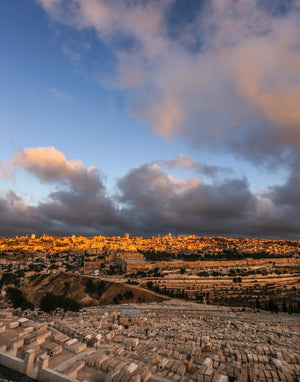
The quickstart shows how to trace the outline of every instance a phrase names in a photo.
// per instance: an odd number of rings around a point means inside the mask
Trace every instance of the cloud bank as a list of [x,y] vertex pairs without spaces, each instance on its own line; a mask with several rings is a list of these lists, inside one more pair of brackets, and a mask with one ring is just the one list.
[[[31,174],[41,182],[54,185],[56,189],[49,194],[46,202],[40,202],[37,207],[26,206],[12,191],[1,197],[0,215],[4,217],[0,230],[0,234],[18,233],[27,231],[63,233],[78,232],[88,232],[96,230],[107,232],[118,231],[123,225],[122,219],[111,198],[106,195],[106,190],[99,172],[95,167],[85,167],[81,161],[77,160],[68,161],[63,153],[52,147],[41,147],[37,148],[28,148],[15,154],[11,162],[2,164],[7,177],[7,171],[19,167]],[[23,222],[22,227],[18,222]]]
[[[21,167],[41,182],[53,185],[55,190],[48,195],[47,201],[41,202],[36,206],[27,205],[12,191],[0,193],[1,236],[35,232],[40,234],[44,233],[65,234],[77,233],[90,234],[120,234],[127,232],[146,235],[171,232],[175,234],[186,234],[190,233],[243,236],[247,235],[256,236],[299,238],[300,222],[299,195],[296,191],[300,185],[300,177],[294,175],[296,169],[284,185],[271,187],[258,194],[252,193],[246,178],[214,178],[212,183],[205,183],[200,177],[192,177],[187,180],[175,178],[168,174],[156,163],[143,163],[139,168],[133,168],[116,182],[117,194],[108,197],[101,175],[95,168],[85,167],[81,161],[67,160],[63,153],[52,147],[27,148],[15,155],[10,163],[5,163],[5,169],[10,168],[11,172],[17,167]],[[196,164],[184,156],[179,156],[187,167],[188,163]],[[178,157],[165,162],[169,164],[178,163]]]
[[132,104],[131,113],[149,125],[152,131],[167,137],[178,135],[183,137],[195,147],[216,147],[233,152],[256,163],[282,160],[300,150],[300,23],[300,0],[282,1],[228,0],[195,1],[192,11],[190,2],[183,8],[181,17],[174,17],[181,1],[169,0],[162,1],[150,0],[142,2],[94,0],[76,0],[69,2],[62,0],[37,0],[53,20],[79,30],[92,30],[111,52],[114,59],[108,71],[103,73],[106,85],[129,90]]
[[[170,232],[185,233],[264,236],[299,238],[300,224],[300,155],[300,0],[265,0],[219,0],[187,2],[180,15],[180,0],[112,1],[104,0],[36,0],[54,22],[78,30],[92,31],[112,57],[104,67],[101,80],[105,86],[126,91],[131,107],[129,112],[147,124],[153,132],[167,138],[184,139],[195,150],[219,150],[250,161],[254,165],[288,166],[289,174],[285,184],[271,185],[259,193],[251,192],[247,179],[237,177],[230,169],[198,163],[183,155],[135,167],[118,180],[116,195],[107,195],[103,178],[97,169],[85,167],[81,161],[65,159],[65,155],[52,147],[28,148],[16,154],[11,162],[2,166],[6,176],[18,166],[41,181],[55,186],[45,202],[33,207],[26,204],[12,192],[0,194],[0,212],[3,223],[0,227],[0,234],[52,231],[58,233],[115,233],[127,231],[146,234]],[[191,171],[196,176],[186,180],[174,178],[165,171],[178,168]],[[76,55],[76,63],[80,62],[82,54],[89,54],[89,49]],[[201,176],[210,177],[211,183],[205,182]]]

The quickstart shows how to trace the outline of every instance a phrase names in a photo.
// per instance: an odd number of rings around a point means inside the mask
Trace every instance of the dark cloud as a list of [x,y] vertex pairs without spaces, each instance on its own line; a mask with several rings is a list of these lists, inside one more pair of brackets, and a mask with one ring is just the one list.
[[[192,178],[186,181],[182,180],[177,180],[162,171],[157,165],[144,164],[140,167],[132,170],[117,182],[120,192],[119,200],[125,205],[123,212],[129,221],[134,220],[137,229],[141,229],[144,233],[150,232],[201,233],[214,232],[233,233],[235,230],[241,232],[240,222],[245,220],[255,206],[255,199],[249,190],[247,181],[243,179],[234,179],[211,185],[206,185],[196,178]],[[241,229],[246,230],[247,226]]]
[[[184,156],[158,162],[162,167],[173,169],[181,167],[212,178],[213,184],[207,184],[194,177],[187,181],[172,178],[156,164],[146,164],[132,170],[118,181],[118,196],[116,200],[107,196],[101,176],[96,168],[85,168],[80,161],[69,161],[53,148],[41,148],[40,153],[30,148],[16,155],[11,165],[22,167],[43,181],[68,188],[50,194],[48,202],[37,206],[37,216],[64,226],[90,229],[111,226],[137,233],[178,232],[214,233],[297,237],[300,227],[299,173],[300,129],[300,48],[299,0],[269,0],[262,2],[258,0],[158,1],[153,0],[137,2],[94,0],[75,0],[69,3],[62,0],[37,0],[53,20],[79,30],[93,30],[111,57],[102,73],[105,86],[125,90],[131,105],[131,113],[147,124],[152,131],[165,137],[181,137],[195,149],[219,150],[250,161],[256,165],[286,166],[291,172],[286,184],[270,186],[264,191],[254,194],[245,179],[237,179],[225,168],[197,163]],[[21,201],[12,204],[20,210]]]
[[291,167],[291,172],[285,184],[276,186],[270,187],[269,196],[273,201],[276,206],[287,206],[299,211],[299,220],[300,218],[300,158],[299,156]]
[[[134,168],[117,181],[118,195],[114,198],[106,195],[105,188],[100,179],[101,186],[94,192],[79,192],[78,179],[73,173],[75,186],[70,182],[66,190],[66,183],[56,176],[55,188],[62,188],[52,192],[45,202],[41,202],[36,206],[29,206],[12,191],[0,195],[0,235],[16,235],[33,232],[38,233],[69,234],[76,233],[93,235],[98,234],[121,234],[127,231],[132,233],[145,235],[170,232],[178,234],[187,234],[191,233],[202,234],[243,236],[247,235],[280,238],[299,238],[300,224],[299,193],[295,192],[300,188],[298,162],[294,166],[294,170],[284,185],[271,187],[257,195],[250,191],[247,179],[227,178],[209,184],[205,183],[199,178],[191,178],[187,180],[177,179],[167,174],[156,164],[143,163],[139,168]],[[40,176],[35,172],[36,177],[45,181],[45,172]],[[55,177],[53,168],[51,174],[51,184]],[[83,172],[81,165],[78,171]]]
[[[8,191],[7,193],[0,193],[0,215],[1,219],[0,228],[0,235],[17,235],[21,233],[27,233],[33,231],[38,228],[40,222],[37,215],[32,207],[28,206],[12,191]],[[49,222],[49,229],[51,226],[51,222]]]
[[300,158],[298,157],[291,167],[291,171],[287,181],[283,184],[269,187],[262,196],[265,198],[264,203],[272,204],[272,209],[269,208],[273,213],[268,221],[266,222],[267,216],[263,215],[258,218],[258,223],[262,224],[267,223],[270,228],[270,232],[276,232],[280,235],[291,235],[293,232],[293,237],[300,239],[300,191]]
[[107,197],[102,193],[91,196],[75,193],[71,191],[58,191],[50,194],[48,202],[39,204],[37,208],[38,212],[52,221],[58,221],[66,225],[71,232],[73,226],[74,227],[84,230],[88,229],[96,231],[97,229],[112,232],[113,230],[118,231],[118,227],[123,227],[123,222],[118,210],[114,205],[111,199]]
[[124,226],[124,222],[111,198],[107,197],[105,188],[98,170],[92,167],[86,168],[81,161],[75,160],[68,161],[62,153],[53,147],[41,147],[37,148],[28,148],[16,154],[13,158],[11,163],[4,163],[4,167],[6,175],[17,167],[21,167],[26,171],[32,174],[42,182],[54,185],[60,189],[49,194],[46,202],[40,202],[37,206],[31,207],[26,205],[12,192],[4,195],[1,201],[0,212],[2,219],[2,233],[21,233],[31,231],[39,233],[48,232],[61,233],[84,232],[96,233],[100,231],[111,233],[116,232]]
[[47,202],[41,203],[37,206],[30,206],[23,202],[13,191],[0,195],[0,214],[1,218],[0,231],[0,235],[5,236],[33,233],[41,234],[46,233],[61,235],[74,233],[95,235],[100,233],[109,234],[114,234],[125,231],[124,222],[118,211],[113,205],[112,201],[101,195],[93,196],[92,198],[69,191],[62,191],[49,194]]
[[[266,192],[255,194],[250,191],[247,179],[227,179],[211,184],[205,184],[200,179],[192,178],[186,181],[175,179],[162,171],[160,167],[154,164],[144,164],[138,168],[133,169],[118,181],[118,187],[120,191],[119,200],[123,205],[123,214],[136,232],[141,232],[145,234],[171,232],[176,233],[217,234],[237,236],[241,235],[299,239],[300,222],[299,199],[291,199],[289,193],[299,183],[299,176],[292,175],[285,186],[272,188]],[[279,205],[279,195],[286,198]],[[298,198],[300,194],[292,193]],[[298,183],[294,183],[296,177]]]

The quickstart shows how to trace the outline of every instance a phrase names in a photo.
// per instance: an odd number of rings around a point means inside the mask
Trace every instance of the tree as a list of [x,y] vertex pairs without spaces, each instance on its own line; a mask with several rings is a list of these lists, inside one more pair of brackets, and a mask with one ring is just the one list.
[[72,311],[77,312],[79,311],[81,307],[79,303],[75,300],[71,298],[63,298],[62,301],[62,306],[61,306],[64,310],[65,311]]
[[124,296],[125,299],[129,299],[134,297],[134,295],[132,291],[126,291],[123,296]]
[[146,285],[148,289],[152,289],[153,287],[153,282],[152,281],[148,281],[146,284]]
[[98,297],[101,297],[105,290],[105,282],[103,281],[99,281],[97,284],[96,289]]
[[40,303],[40,309],[44,311],[49,313],[49,312],[53,311],[60,305],[58,296],[55,295],[49,292],[48,292],[41,298]]
[[57,309],[58,308],[63,308],[65,312],[66,311],[79,311],[81,306],[80,305],[77,301],[71,298],[66,298],[62,295],[55,295],[49,292],[47,292],[42,298],[40,301],[40,309],[44,311],[45,312],[51,312]]
[[30,302],[27,299],[23,294],[22,291],[16,288],[10,287],[8,287],[6,291],[7,298],[8,298],[11,303],[12,303],[14,308],[20,308],[23,310],[29,309],[32,310],[34,309],[34,305]]
[[85,284],[85,288],[86,286],[85,291],[90,294],[91,294],[95,293],[96,289],[96,287],[92,279],[89,279]]
[[14,308],[20,308],[22,305],[26,300],[21,291],[22,290],[20,290],[16,288],[8,287],[6,291],[6,295],[8,299],[13,305]]
[[17,275],[13,273],[9,272],[4,272],[0,281],[0,291],[4,285],[9,285],[13,284],[15,287],[19,287],[20,283],[20,281]]
[[69,281],[67,281],[64,283],[63,292],[64,297],[68,292],[70,288],[71,284]]
[[27,300],[26,301],[25,300],[21,306],[21,309],[24,310],[34,310],[34,304]]
[[260,303],[258,297],[256,300],[256,308],[259,309],[260,309]]
[[286,306],[286,302],[285,299],[282,303],[282,312],[288,312],[287,305]]
[[269,311],[278,313],[278,306],[276,302],[272,300],[274,299],[270,298],[267,304],[267,310],[271,310]]

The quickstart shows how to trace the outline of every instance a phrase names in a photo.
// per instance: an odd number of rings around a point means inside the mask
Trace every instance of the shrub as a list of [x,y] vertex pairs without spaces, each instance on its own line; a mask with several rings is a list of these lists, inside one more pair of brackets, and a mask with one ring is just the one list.
[[33,310],[34,309],[34,305],[25,298],[22,292],[22,291],[16,288],[8,287],[6,291],[7,298],[8,298],[11,303],[12,303],[14,308],[21,308],[22,310],[29,309]]
[[96,289],[96,287],[92,279],[89,279],[85,284],[85,291],[90,294],[95,293]]
[[125,299],[129,299],[134,297],[134,295],[132,291],[126,291],[123,296]]
[[98,297],[101,297],[105,290],[105,282],[103,281],[99,281],[97,284],[96,289]]
[[0,281],[0,291],[4,285],[9,285],[13,284],[15,287],[19,287],[20,283],[20,281],[17,275],[13,273],[9,272],[4,272]]
[[80,307],[81,307],[79,303],[75,300],[71,298],[66,298],[62,295],[55,295],[49,292],[47,292],[42,298],[40,302],[40,309],[44,311],[45,312],[51,312],[57,309],[58,308],[63,308],[65,312],[66,311],[75,311],[75,312],[79,311]]

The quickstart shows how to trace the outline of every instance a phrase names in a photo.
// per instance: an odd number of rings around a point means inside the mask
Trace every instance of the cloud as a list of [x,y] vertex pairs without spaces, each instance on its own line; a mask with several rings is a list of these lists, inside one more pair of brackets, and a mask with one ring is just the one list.
[[299,0],[289,1],[215,0],[193,7],[192,17],[181,17],[180,23],[169,16],[180,6],[180,1],[154,1],[140,2],[93,0],[76,0],[69,2],[62,0],[38,0],[41,5],[53,20],[80,30],[92,29],[111,52],[116,60],[111,60],[112,65],[104,75],[106,85],[131,90],[131,113],[148,124],[153,131],[165,137],[180,135],[197,148],[201,147],[228,150],[257,164],[272,160],[279,163],[290,153],[295,154],[300,148],[300,28],[299,21],[300,11]]
[[[300,200],[297,191],[300,185],[299,170],[299,162],[295,162],[293,170],[285,185],[270,187],[256,194],[251,192],[247,179],[234,177],[221,179],[215,176],[220,170],[208,167],[208,175],[212,174],[213,182],[208,184],[198,177],[192,177],[186,180],[176,178],[170,175],[156,163],[143,163],[140,167],[130,169],[127,174],[117,180],[117,195],[107,195],[106,189],[98,170],[92,167],[87,167],[79,160],[67,160],[63,153],[52,147],[26,148],[14,156],[11,162],[5,165],[12,171],[19,166],[39,180],[53,186],[53,190],[44,201],[40,201],[36,206],[28,205],[12,191],[0,193],[1,235],[13,235],[34,232],[38,233],[69,234],[75,233],[92,235],[99,234],[121,234],[126,232],[145,235],[170,232],[178,234],[194,233],[198,234],[246,236],[260,236],[286,238],[298,238],[300,227]],[[182,155],[171,160],[161,161],[167,167],[181,167],[198,170],[199,164]],[[199,169],[203,172],[202,164]]]
[[52,146],[48,147],[26,148],[22,151],[17,153],[13,158],[11,163],[5,163],[1,166],[5,169],[6,175],[8,170],[16,167],[20,167],[32,174],[38,177],[40,181],[47,183],[59,183],[69,186],[73,191],[84,194],[97,194],[99,191],[104,189],[99,172],[95,167],[85,167],[81,161],[77,160],[73,160],[69,161],[65,158],[64,154]]
[[[40,222],[33,208],[27,205],[12,191],[4,192],[6,193],[0,191],[0,212],[1,218],[0,231],[0,235],[6,236],[7,235],[19,235],[20,233],[24,233],[33,232],[39,228]],[[48,222],[48,229],[51,230],[51,222]]]
[[29,206],[11,190],[7,192],[0,192],[0,212],[1,218],[0,235],[5,236],[18,235],[32,233],[42,234],[47,233],[57,235],[63,235],[76,233],[80,234],[93,235],[101,233],[110,234],[115,234],[124,230],[122,221],[109,200],[104,199],[100,196],[89,199],[71,192],[59,192],[49,195],[47,202],[41,203],[37,206]]
[[[77,160],[68,161],[62,152],[53,147],[39,147],[37,148],[27,148],[15,155],[10,163],[5,163],[5,169],[13,170],[17,167],[21,167],[42,182],[54,185],[57,190],[50,193],[46,202],[41,202],[35,207],[28,206],[13,193],[9,193],[2,197],[2,204],[0,210],[1,216],[4,216],[3,229],[7,232],[23,232],[27,230],[34,230],[39,233],[46,232],[66,233],[77,232],[92,232],[96,233],[100,230],[104,232],[117,232],[124,224],[119,212],[112,199],[106,195],[106,190],[99,172],[95,167],[85,167],[81,161]],[[23,221],[25,226],[19,224]]]
[[72,97],[67,93],[61,92],[60,90],[53,88],[52,88],[49,90],[50,92],[54,97],[62,99],[70,102],[72,99]]
[[180,154],[174,158],[170,160],[161,160],[157,162],[162,166],[168,168],[172,170],[177,169],[187,169],[195,172],[198,174],[211,177],[213,178],[221,174],[226,175],[232,175],[233,170],[227,167],[218,166],[199,163],[195,161],[191,158],[183,154]]
[[[158,165],[145,163],[138,168],[132,169],[118,181],[119,194],[119,200],[123,207],[122,213],[128,221],[132,223],[135,231],[144,234],[170,232],[180,234],[185,233],[244,236],[256,236],[296,238],[300,229],[299,204],[296,210],[287,201],[287,205],[278,205],[274,197],[270,196],[269,191],[255,194],[250,191],[247,180],[243,178],[226,179],[212,184],[206,184],[198,178],[191,178],[187,180],[176,179],[165,173]],[[289,185],[289,180],[283,190]]]
[[63,46],[63,53],[72,60],[75,61],[75,62],[80,60],[81,58],[81,57],[80,53],[71,47],[67,44],[65,43]]
[[128,174],[118,180],[118,186],[120,193],[119,201],[125,205],[123,211],[129,220],[133,219],[139,230],[145,233],[150,232],[166,232],[185,233],[192,232],[203,233],[212,232],[216,233],[228,231],[232,232],[251,211],[254,206],[254,199],[248,187],[247,181],[243,179],[234,179],[211,185],[204,184],[199,178],[191,178],[187,180],[176,179],[163,172],[158,165],[145,163],[138,168],[131,169]]
[[281,215],[281,221],[286,222],[286,230],[291,229],[291,225],[294,229],[299,231],[300,225],[300,195],[299,191],[300,187],[300,157],[298,157],[292,165],[290,174],[285,184],[281,185],[271,186],[268,189],[265,193],[266,198],[270,199],[277,211],[279,211]]

